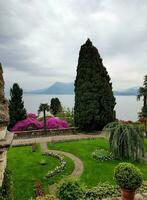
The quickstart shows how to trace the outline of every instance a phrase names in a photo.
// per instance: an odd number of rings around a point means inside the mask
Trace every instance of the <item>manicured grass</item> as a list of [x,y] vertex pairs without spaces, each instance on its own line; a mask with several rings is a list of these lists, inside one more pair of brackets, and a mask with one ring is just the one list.
[[[103,138],[97,138],[99,139],[87,140],[83,140],[66,142],[54,143],[49,143],[48,145],[50,149],[56,149],[66,151],[72,153],[77,156],[83,161],[84,165],[84,172],[80,178],[80,182],[83,183],[89,187],[95,186],[96,185],[100,182],[108,182],[112,184],[115,184],[113,177],[114,170],[115,166],[120,162],[115,160],[113,161],[107,161],[101,162],[93,159],[91,155],[93,151],[97,148],[103,148],[107,149],[109,148],[109,144],[107,140]],[[143,178],[147,181],[147,165],[142,163],[133,163],[140,168],[143,174]]]
[[[36,182],[36,181],[40,180],[43,184],[44,189],[47,193],[48,191],[48,184],[52,184],[65,176],[70,174],[73,170],[74,166],[73,161],[72,161],[68,158],[64,157],[67,162],[66,168],[64,172],[54,177],[46,179],[45,176],[49,170],[53,170],[58,164],[59,166],[59,161],[56,159],[51,157],[43,156],[42,155],[40,150],[40,146],[38,144],[36,152],[32,152],[32,150],[31,146],[19,147],[11,148],[8,152],[8,168],[12,171],[14,188],[14,200],[27,200],[32,196],[34,195],[33,189]],[[42,159],[46,160],[46,165],[41,165],[40,162]]]

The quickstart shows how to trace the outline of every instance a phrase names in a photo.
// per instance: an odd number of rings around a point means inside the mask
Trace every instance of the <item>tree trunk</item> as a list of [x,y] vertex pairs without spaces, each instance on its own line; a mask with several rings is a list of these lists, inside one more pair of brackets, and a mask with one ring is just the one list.
[[46,135],[46,113],[44,108],[43,112],[44,124],[44,132]]

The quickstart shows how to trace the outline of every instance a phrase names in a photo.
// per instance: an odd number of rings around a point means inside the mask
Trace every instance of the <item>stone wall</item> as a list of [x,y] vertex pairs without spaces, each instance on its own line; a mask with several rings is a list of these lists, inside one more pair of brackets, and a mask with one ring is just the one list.
[[1,62],[0,64],[0,186],[2,185],[4,173],[7,161],[7,149],[10,145],[12,141],[13,137],[13,134],[8,132],[7,130],[7,126],[9,121],[8,108],[8,102],[6,98],[5,99],[4,90],[4,85],[3,72]]
[[43,137],[45,137],[57,135],[64,135],[77,134],[77,131],[78,129],[74,127],[70,127],[72,128],[58,129],[50,129],[46,130],[46,132],[43,131],[45,130],[36,130],[22,131],[18,131],[14,133],[14,139],[32,138]]

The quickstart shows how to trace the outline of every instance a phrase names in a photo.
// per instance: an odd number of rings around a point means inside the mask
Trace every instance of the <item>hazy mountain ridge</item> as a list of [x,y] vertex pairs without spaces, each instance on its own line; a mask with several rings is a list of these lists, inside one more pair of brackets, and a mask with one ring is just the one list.
[[[72,83],[56,82],[54,84],[47,88],[40,89],[31,91],[27,91],[23,93],[30,94],[50,94],[54,95],[59,94],[74,94],[74,83],[70,82]],[[136,96],[138,91],[138,88],[140,87],[131,87],[133,88],[129,88],[124,90],[120,90],[114,91],[114,95],[119,95],[123,96],[121,95],[128,96]]]

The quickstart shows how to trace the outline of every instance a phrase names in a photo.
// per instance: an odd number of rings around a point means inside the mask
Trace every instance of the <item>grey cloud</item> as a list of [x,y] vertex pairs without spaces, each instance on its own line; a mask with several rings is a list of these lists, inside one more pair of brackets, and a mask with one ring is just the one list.
[[[147,62],[146,58],[147,46],[146,34],[147,30],[147,4],[146,0],[134,0],[133,2],[128,0],[90,0],[63,0],[62,2],[55,0],[37,0],[25,0],[21,1],[17,0],[9,0],[5,1],[0,1],[0,5],[1,9],[0,14],[0,25],[1,29],[0,34],[0,60],[6,69],[12,69],[24,73],[23,79],[27,79],[27,75],[33,78],[32,79],[40,76],[52,80],[73,81],[76,74],[76,68],[78,59],[78,55],[80,47],[89,36],[92,39],[93,43],[98,49],[103,59],[106,66],[112,77],[114,85],[116,81],[119,86],[123,86],[123,82],[128,81],[128,72],[134,71],[131,81],[138,84],[142,75],[142,78],[146,70],[146,66]],[[120,83],[117,82],[118,77],[117,76],[119,71],[124,77],[120,76]]]

